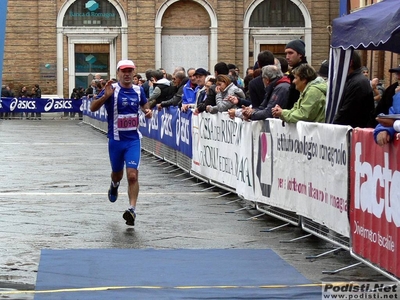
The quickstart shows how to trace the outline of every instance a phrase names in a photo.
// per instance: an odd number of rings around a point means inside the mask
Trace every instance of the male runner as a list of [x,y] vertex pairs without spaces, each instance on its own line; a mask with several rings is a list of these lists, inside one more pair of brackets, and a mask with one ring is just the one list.
[[91,111],[97,111],[104,104],[107,112],[108,132],[108,147],[111,166],[112,170],[111,175],[111,184],[108,193],[108,197],[111,202],[116,202],[118,195],[118,189],[120,181],[123,177],[123,169],[125,163],[128,183],[128,194],[130,206],[123,215],[127,225],[134,226],[136,215],[135,209],[139,192],[138,171],[140,163],[141,151],[141,147],[140,134],[138,129],[139,125],[139,105],[147,118],[152,118],[152,110],[149,109],[145,93],[142,87],[133,84],[133,79],[135,66],[132,60],[120,60],[117,65],[117,72],[118,82],[108,81],[104,88],[90,106]]

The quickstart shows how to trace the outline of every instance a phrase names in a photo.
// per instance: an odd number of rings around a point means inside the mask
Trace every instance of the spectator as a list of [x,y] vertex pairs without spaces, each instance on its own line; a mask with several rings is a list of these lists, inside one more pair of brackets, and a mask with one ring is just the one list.
[[153,69],[147,69],[145,72],[146,81],[144,82],[143,82],[142,86],[145,92],[147,99],[151,98],[150,97],[150,86],[152,86],[152,82],[151,81],[152,75],[154,71]]
[[282,71],[276,66],[269,65],[262,68],[262,76],[266,90],[265,99],[257,110],[250,107],[243,107],[242,113],[245,120],[261,120],[273,117],[272,112],[272,108],[278,105],[285,110],[287,101],[290,84],[290,79],[282,73]]
[[[396,119],[386,118],[380,117],[378,114],[377,120],[379,124],[376,127],[374,131],[374,137],[375,141],[378,145],[383,146],[393,140],[394,135],[396,131],[399,131],[398,125],[400,125],[398,121],[396,126],[397,130],[393,127]],[[400,114],[400,85],[395,90],[395,94],[393,97],[393,104],[389,111],[389,115],[394,114]]]
[[167,78],[167,73],[165,69],[161,68],[157,69],[163,73],[163,77],[166,78]]
[[92,98],[96,95],[97,89],[97,84],[95,80],[92,80],[90,85],[86,90],[86,95],[88,98]]
[[133,84],[137,85],[141,85],[140,79],[143,77],[139,74],[135,74],[133,78]]
[[177,90],[173,97],[171,99],[160,102],[162,103],[157,104],[157,109],[160,110],[164,107],[175,106],[181,106],[182,103],[183,89],[184,86],[189,80],[188,76],[187,78],[184,71],[177,71],[173,76],[172,80]]
[[[74,88],[70,96],[70,99],[75,100],[79,100],[80,98],[78,92],[78,88]],[[75,112],[70,112],[70,118],[73,119],[75,118]],[[66,113],[67,114],[69,114],[64,112],[64,117]]]
[[[218,62],[218,63],[214,65],[214,75],[212,80],[214,83],[212,84],[209,83],[209,87],[206,92],[206,96],[202,102],[197,103],[195,113],[197,114],[205,111],[208,105],[212,106],[216,106],[216,101],[217,87],[215,83],[215,79],[218,75],[229,75],[229,70],[230,72],[228,65],[224,62]],[[211,77],[208,76],[206,79],[206,83],[205,83],[207,86],[207,82]]]
[[195,95],[195,105],[190,107],[195,108],[199,105],[199,104],[204,102],[207,96],[206,93],[206,89],[205,85],[207,76],[211,75],[210,74],[209,72],[202,68],[197,68],[194,74],[196,78],[197,88],[196,86]]
[[102,77],[100,73],[96,73],[94,77],[94,79],[97,83],[98,82],[102,80]]
[[[265,89],[263,81],[262,76],[257,76],[257,78],[254,74],[254,79],[250,81],[249,86],[249,92],[251,104],[254,109],[257,109],[263,101],[264,99],[265,93]],[[274,65],[275,63],[273,52],[266,50],[259,53],[257,59],[257,63],[259,68],[261,68],[267,65]]]
[[250,98],[248,88],[250,81],[254,78],[253,76],[253,72],[249,73],[251,74],[246,75],[244,79],[243,78],[244,83],[244,87],[243,90],[245,94],[245,98],[248,99]]
[[194,68],[189,68],[187,72],[187,73],[189,80],[184,86],[183,90],[182,103],[182,111],[187,111],[190,105],[194,107],[196,102],[196,96],[197,80],[195,75],[196,69]]
[[326,81],[327,81],[329,73],[329,62],[328,60],[324,60],[321,64],[320,69],[319,67],[318,75],[324,79]]
[[290,88],[288,102],[287,107],[288,109],[292,108],[294,104],[299,98],[300,93],[296,88],[293,82],[294,78],[293,70],[302,64],[306,64],[307,62],[305,55],[305,42],[299,39],[297,39],[289,42],[286,46],[285,52],[288,65],[291,71],[289,72],[288,76],[292,84]]
[[[35,84],[34,87],[34,98],[36,99],[41,99],[42,95],[41,97],[41,90],[38,84]],[[36,112],[36,118],[37,120],[41,120],[41,112]],[[37,101],[39,100],[35,100]]]
[[252,75],[254,71],[254,67],[248,67],[246,70],[246,76],[251,75]]
[[370,123],[370,127],[374,127],[378,124],[377,123],[375,119],[380,113],[387,114],[389,113],[389,109],[392,105],[393,101],[393,97],[395,93],[396,88],[400,85],[400,65],[397,67],[389,69],[389,72],[394,74],[395,80],[396,81],[389,86],[388,86],[383,93],[382,98],[378,103],[375,109],[373,114],[373,118]]
[[[205,91],[204,84],[205,86],[205,79],[210,73],[203,68],[197,68],[193,74],[191,81],[194,79],[194,83],[196,84],[196,88],[194,90],[192,95],[192,93],[190,89],[185,89],[184,87],[184,93],[183,100],[182,111],[185,112],[190,108],[196,108],[198,103],[202,103],[206,96]],[[185,91],[186,93],[187,91],[188,97],[187,98]],[[193,98],[190,99],[190,97],[195,97]]]
[[[13,97],[11,91],[11,89],[6,85],[2,85],[1,92],[1,97]],[[0,113],[0,119],[10,119],[10,113]]]
[[282,57],[278,57],[275,59],[278,59],[280,63],[280,67],[282,72],[284,75],[288,75],[288,63],[286,59],[287,58]]
[[196,115],[202,112],[206,111],[206,107],[209,105],[215,106],[216,104],[216,79],[214,75],[208,75],[205,80],[205,95],[204,101],[197,103],[194,113]]
[[148,101],[150,109],[151,109],[161,102],[168,100],[172,98],[176,92],[177,88],[173,85],[171,85],[171,82],[167,79],[165,78],[164,74],[161,69],[160,70],[154,71],[153,74],[153,84],[154,88],[153,92]]
[[208,105],[206,108],[207,112],[214,113],[227,111],[231,108],[235,106],[229,99],[230,96],[235,96],[238,98],[244,98],[245,96],[243,90],[235,85],[227,75],[218,75],[216,78],[216,85],[219,91],[217,92],[216,99],[216,105],[214,106]]
[[309,64],[302,64],[292,71],[294,78],[293,82],[300,93],[300,96],[291,109],[283,109],[277,104],[272,110],[273,117],[278,117],[284,121],[290,123],[295,123],[299,121],[319,122],[321,123],[325,122],[325,109],[327,86],[326,82],[320,77],[318,77],[316,72]]
[[[23,86],[20,90],[18,97],[21,98],[29,98],[29,92],[26,86]],[[21,117],[22,119],[25,114],[25,118],[28,119],[29,119],[29,113],[27,112],[24,113],[21,113]]]
[[[374,99],[374,106],[376,107],[378,102],[381,100],[382,94],[378,88],[379,83],[379,79],[377,78],[372,78],[374,79],[370,80],[371,87],[373,91]],[[369,70],[367,67],[363,66],[361,69],[364,76],[366,76],[369,80]]]
[[369,80],[362,74],[361,67],[361,61],[360,56],[357,51],[354,51],[351,58],[349,69],[344,88],[342,97],[340,101],[338,109],[333,122],[334,124],[349,125],[353,127],[367,127],[374,109],[374,102],[372,89]]

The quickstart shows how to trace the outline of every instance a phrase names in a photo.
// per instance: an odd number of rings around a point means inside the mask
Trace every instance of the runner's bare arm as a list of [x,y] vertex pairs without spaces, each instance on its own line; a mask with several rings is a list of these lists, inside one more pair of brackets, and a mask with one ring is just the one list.
[[113,94],[114,90],[114,89],[112,86],[113,80],[112,82],[111,80],[107,82],[104,88],[104,94],[99,98],[92,100],[90,107],[90,109],[93,113],[94,112],[100,109],[101,107],[109,97]]
[[149,107],[149,103],[147,103],[143,105],[142,104],[141,108],[144,113],[145,113],[145,117],[148,118],[152,118],[152,111]]

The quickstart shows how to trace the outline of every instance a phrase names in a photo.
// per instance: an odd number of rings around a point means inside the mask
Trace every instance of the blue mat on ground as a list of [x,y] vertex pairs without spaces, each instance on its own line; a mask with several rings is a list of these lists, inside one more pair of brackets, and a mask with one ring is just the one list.
[[42,250],[37,277],[35,300],[54,299],[158,299],[304,299],[321,299],[321,288],[317,286],[305,286],[311,282],[270,249],[186,249],[166,250],[144,249],[82,249],[77,250]]

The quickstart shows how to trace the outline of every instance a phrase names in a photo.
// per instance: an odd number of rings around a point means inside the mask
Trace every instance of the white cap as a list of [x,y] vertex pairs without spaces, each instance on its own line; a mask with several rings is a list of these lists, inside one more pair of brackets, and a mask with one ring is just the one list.
[[132,69],[135,69],[135,63],[134,65],[133,61],[129,60],[120,60],[117,65],[117,70],[122,69],[120,70],[130,68]]

